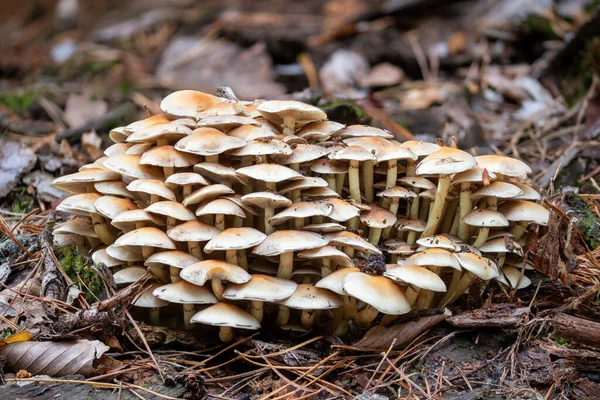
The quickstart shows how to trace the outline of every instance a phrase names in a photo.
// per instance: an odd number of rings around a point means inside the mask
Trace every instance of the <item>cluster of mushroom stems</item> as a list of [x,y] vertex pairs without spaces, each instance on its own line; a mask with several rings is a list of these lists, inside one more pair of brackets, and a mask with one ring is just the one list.
[[112,130],[109,136],[115,143],[106,149],[105,156],[73,173],[55,179],[52,185],[70,194],[57,209],[74,216],[54,229],[55,244],[76,246],[83,252],[92,251],[93,261],[111,267],[117,287],[149,278],[150,284],[132,304],[147,309],[152,324],[170,320],[160,308],[180,309],[182,323],[188,330],[199,324],[218,326],[222,341],[232,340],[235,329],[257,330],[268,319],[284,330],[305,331],[317,326],[342,336],[353,324],[365,329],[376,323],[386,325],[409,311],[453,304],[476,280],[495,281],[508,291],[526,287],[530,282],[524,272],[531,267],[522,259],[524,234],[529,225],[546,225],[550,214],[538,202],[540,194],[525,182],[531,169],[520,160],[498,155],[474,156],[451,145],[415,141],[399,142],[386,130],[360,125],[345,126],[329,119],[318,107],[295,101],[235,101],[187,89],[170,94],[160,103],[163,112]]

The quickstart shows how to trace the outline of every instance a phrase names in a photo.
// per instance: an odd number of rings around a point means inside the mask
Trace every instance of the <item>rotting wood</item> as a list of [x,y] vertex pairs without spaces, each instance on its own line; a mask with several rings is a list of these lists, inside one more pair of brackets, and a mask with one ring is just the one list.
[[595,347],[600,348],[600,323],[574,316],[562,313],[555,315],[552,321],[555,335],[567,340],[576,341],[580,343]]
[[447,321],[452,325],[458,328],[480,328],[484,327],[505,328],[514,327],[519,325],[524,322],[530,311],[530,307],[516,307],[511,304],[497,304],[488,309],[479,309],[450,317]]

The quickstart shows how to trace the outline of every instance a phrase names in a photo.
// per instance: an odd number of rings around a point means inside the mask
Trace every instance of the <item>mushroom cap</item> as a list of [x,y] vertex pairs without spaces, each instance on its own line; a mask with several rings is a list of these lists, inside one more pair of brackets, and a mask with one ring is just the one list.
[[127,150],[125,154],[134,155],[142,155],[149,150],[154,147],[155,143],[153,142],[149,142],[147,143],[137,143],[132,146]]
[[[360,137],[351,137],[343,140],[344,143],[350,146],[351,145],[363,147],[365,149],[376,155],[383,151],[384,149],[389,148],[394,146],[392,142],[382,137],[369,137],[362,136]],[[406,149],[401,149],[407,154],[412,153]]]
[[98,238],[98,236],[94,229],[92,221],[90,219],[81,217],[77,217],[56,225],[53,233],[70,234],[74,234],[87,237],[94,238]]
[[456,174],[451,179],[452,184],[471,183],[483,183],[486,179],[484,175],[484,171],[486,171],[488,180],[494,180],[497,178],[494,172],[489,171],[479,166],[470,169]]
[[123,129],[126,127],[118,127],[111,129],[109,133],[109,137],[114,143],[118,143],[123,142],[125,141],[130,132],[127,132]]
[[265,138],[273,138],[278,135],[272,130],[264,126],[243,125],[228,132],[228,136],[236,137],[248,141]]
[[539,192],[533,188],[528,185],[518,182],[511,182],[511,183],[519,188],[523,193],[519,195],[513,197],[510,199],[527,200],[536,201],[542,198]]
[[246,142],[244,146],[232,151],[230,155],[237,156],[252,156],[271,155],[273,159],[277,155],[289,155],[293,152],[292,148],[281,140],[273,139],[263,140],[265,139],[254,139]]
[[287,207],[291,205],[292,201],[286,197],[280,195],[272,192],[255,192],[242,196],[241,201],[247,204],[261,208],[276,208]]
[[92,259],[95,265],[99,265],[101,263],[105,264],[108,267],[120,266],[126,263],[121,260],[115,258],[109,255],[105,248],[101,249],[95,251],[92,255]]
[[211,200],[220,196],[224,195],[235,194],[235,191],[229,187],[223,184],[215,184],[213,185],[205,186],[196,190],[189,195],[183,200],[182,204],[185,206],[202,203],[206,201]]
[[113,278],[116,285],[122,285],[134,283],[147,274],[152,277],[148,272],[146,267],[138,266],[131,266],[118,271],[113,274]]
[[437,188],[435,184],[426,178],[414,176],[406,176],[398,179],[398,182],[406,186],[412,187],[412,188],[428,190]]
[[392,142],[392,145],[384,148],[381,151],[377,152],[377,162],[384,162],[394,160],[417,160],[418,156],[408,148],[402,147],[398,142]]
[[139,179],[161,179],[164,177],[162,169],[154,166],[143,165],[139,164],[142,155],[125,154],[124,154],[109,158],[103,163],[109,169],[127,177]]
[[206,156],[217,155],[233,149],[237,149],[246,145],[246,141],[242,139],[233,136],[229,136],[218,130],[213,128],[199,128],[194,130],[191,134],[178,141],[175,145],[175,149],[183,152]]
[[212,115],[203,117],[196,123],[197,127],[208,127],[217,129],[222,131],[226,131],[232,129],[245,125],[256,126],[260,126],[260,123],[252,118],[246,116],[236,115]]
[[415,140],[411,140],[403,142],[399,145],[409,149],[415,154],[419,157],[427,156],[439,150],[440,146],[434,143],[427,142]]
[[208,109],[199,113],[197,118],[201,119],[210,116],[218,116],[235,115],[239,115],[244,114],[244,106],[236,101],[230,100],[224,100]]
[[88,216],[93,213],[97,213],[94,203],[98,199],[104,196],[98,193],[84,193],[71,196],[63,200],[57,207],[58,211],[76,215]]
[[184,117],[198,118],[202,112],[218,104],[223,100],[215,96],[197,91],[191,90],[182,90],[171,93],[161,101],[160,108],[166,113],[177,116]]
[[379,229],[387,228],[392,226],[396,223],[397,219],[396,215],[388,210],[377,205],[376,203],[370,204],[371,210],[361,213],[360,217],[360,221],[366,225],[371,228],[381,228]]
[[249,270],[253,272],[270,276],[276,276],[278,269],[278,265],[270,263],[266,260],[253,260],[249,265]]
[[170,302],[160,299],[153,295],[153,291],[161,285],[158,283],[153,283],[146,288],[136,299],[133,303],[134,306],[144,308],[157,308],[167,306]]
[[530,167],[522,161],[511,157],[494,155],[486,155],[482,156],[479,156],[475,158],[479,167],[487,169],[489,171],[512,177],[521,177],[526,175],[532,173]]
[[191,323],[200,323],[215,326],[254,330],[260,329],[261,325],[254,317],[232,304],[220,302],[196,313],[191,319]]
[[263,102],[257,107],[257,111],[265,118],[279,125],[283,124],[283,119],[289,117],[294,118],[296,125],[327,119],[327,115],[319,108],[298,101],[288,100],[272,100]]
[[513,253],[523,257],[523,249],[520,244],[510,237],[505,236],[489,240],[480,246],[479,250],[484,253]]
[[346,231],[341,231],[339,232],[329,233],[324,236],[328,239],[331,245],[348,246],[353,248],[368,253],[381,254],[380,250],[364,239],[360,236],[354,233]]
[[228,285],[223,294],[224,298],[230,300],[246,300],[268,302],[274,302],[282,300],[291,296],[298,286],[296,282],[262,274],[252,274],[252,279],[246,283],[238,284],[232,284]]
[[155,147],[143,153],[139,163],[142,164],[163,167],[173,167],[182,168],[191,166],[199,162],[199,158],[195,154],[191,154],[178,151],[172,146],[168,145]]
[[327,182],[323,179],[319,177],[302,177],[302,179],[297,179],[285,184],[282,184],[278,191],[279,194],[285,194],[291,192],[295,190],[300,190],[316,188],[325,188],[328,186]]
[[409,245],[405,242],[401,240],[395,239],[389,239],[384,242],[384,245],[388,254],[393,254],[406,256],[407,255],[411,255],[415,253],[415,249],[413,245]]
[[158,114],[151,116],[144,119],[133,122],[126,126],[120,129],[126,132],[131,133],[135,132],[141,129],[143,129],[156,124],[162,123],[166,123],[171,122],[174,118],[173,116],[166,114]]
[[338,193],[328,187],[314,187],[306,190],[302,192],[302,195],[311,200],[324,200],[330,198],[339,198],[340,196]]
[[316,216],[328,216],[333,208],[331,204],[323,201],[315,201],[311,202],[297,202],[292,204],[287,208],[271,217],[268,222],[274,226],[279,225],[289,220],[296,218],[304,218]]
[[378,196],[388,198],[397,198],[414,199],[418,195],[402,186],[394,186],[396,187],[387,188],[376,195]]
[[171,249],[175,249],[176,247],[175,243],[169,238],[165,232],[157,228],[151,227],[146,227],[138,229],[126,233],[122,236],[118,238],[112,246],[118,247],[127,246],[144,246]]
[[337,264],[343,267],[353,267],[354,265],[351,258],[345,253],[330,245],[329,245],[318,248],[302,251],[297,254],[298,258],[305,259],[322,259],[327,258],[333,261]]
[[200,221],[194,220],[175,226],[167,231],[167,235],[173,240],[180,242],[201,242],[210,240],[221,232],[219,229],[211,225],[206,224]]
[[472,195],[472,199],[475,201],[485,197],[495,197],[501,199],[513,198],[514,197],[523,194],[520,188],[510,183],[499,181],[493,181],[489,186],[484,186],[479,189]]
[[472,253],[481,256],[482,254],[480,250],[468,244],[460,243],[461,244],[456,244],[458,250],[457,251],[465,253]]
[[125,262],[135,262],[144,260],[143,256],[139,250],[134,247],[130,246],[119,246],[111,245],[106,248],[107,254],[115,259],[124,261]]
[[161,299],[171,303],[184,304],[214,304],[218,302],[217,298],[213,294],[209,289],[202,286],[195,285],[183,280],[158,287],[153,291],[153,295]]
[[109,181],[121,179],[121,175],[119,173],[98,168],[93,168],[56,178],[52,181],[51,186],[68,193],[80,193],[86,190],[85,184],[105,181]]
[[220,260],[204,260],[183,268],[180,273],[181,279],[200,286],[204,285],[208,281],[215,278],[234,283],[243,283],[247,282],[251,279],[251,275],[242,268],[236,265]]
[[337,122],[327,120],[325,121],[319,121],[310,123],[304,126],[298,131],[296,132],[296,136],[302,137],[307,140],[323,141],[328,139],[330,137],[336,132],[345,127],[344,125]]
[[85,246],[85,238],[79,235],[74,234],[62,233],[56,233],[54,236],[53,245],[61,247],[67,247],[65,246],[72,247]]
[[343,139],[355,137],[377,137],[387,139],[392,139],[394,136],[388,131],[373,127],[365,125],[351,125],[337,131],[334,136],[343,138]]
[[473,156],[462,150],[449,147],[443,147],[424,158],[417,166],[416,171],[416,175],[449,175],[465,171],[476,166],[477,162]]
[[232,183],[239,183],[246,184],[246,179],[236,174],[236,170],[233,168],[219,163],[205,162],[197,164],[193,167],[194,171],[216,182],[223,183],[221,182]]
[[397,221],[397,229],[400,231],[404,231],[423,232],[426,226],[426,222],[418,219],[413,219],[399,218]]
[[445,236],[439,235],[429,237],[417,239],[416,243],[424,247],[429,248],[440,248],[454,251],[458,250],[456,244],[450,239]]
[[281,153],[280,155],[273,155],[272,158],[276,163],[286,165],[296,163],[298,164],[313,161],[325,156],[331,152],[326,148],[321,146],[309,144],[297,144],[290,148],[290,154]]
[[[431,189],[429,189],[419,193],[418,196],[419,197],[424,199],[433,200],[434,200],[436,195],[437,189],[435,188]],[[446,197],[447,200],[450,195],[450,193],[448,193],[448,197]]]
[[419,288],[436,292],[446,292],[446,286],[443,280],[435,273],[423,267],[411,265],[406,262],[401,266],[392,265],[384,272],[384,276],[395,281],[399,281]]
[[302,179],[303,177],[300,173],[290,168],[276,164],[256,164],[256,165],[240,168],[236,170],[236,173],[244,177],[264,182],[273,183],[277,183],[289,180]]
[[138,209],[137,205],[128,199],[111,196],[102,196],[95,201],[94,205],[98,213],[103,216],[109,219],[113,219],[122,212],[127,211]]
[[311,224],[303,226],[301,229],[313,232],[322,233],[327,233],[338,232],[346,229],[346,227],[338,223],[330,222],[325,223]]
[[342,299],[335,293],[326,289],[317,287],[310,284],[299,284],[293,294],[289,297],[278,302],[280,304],[294,309],[305,310],[315,310],[339,308],[343,305]]
[[94,188],[100,193],[104,195],[125,197],[127,198],[134,199],[135,195],[130,191],[126,189],[126,183],[119,181],[108,181],[104,182],[98,182],[94,184]]
[[222,214],[223,215],[232,215],[238,217],[245,218],[246,214],[242,208],[234,202],[228,199],[222,198],[218,198],[198,207],[196,211],[197,216]]
[[361,210],[353,205],[343,200],[335,198],[328,198],[321,201],[331,204],[333,207],[331,211],[327,217],[334,220],[334,221],[343,222],[359,216],[361,212]]
[[360,272],[354,272],[347,275],[343,283],[344,290],[350,295],[370,305],[379,311],[385,314],[398,315],[406,313],[410,311],[410,305],[402,289],[391,280],[383,276],[376,276],[370,275]]
[[550,215],[548,210],[539,204],[524,200],[509,200],[499,205],[498,210],[500,212],[510,221],[521,221],[538,224],[539,225],[547,225],[549,220]]
[[321,247],[328,244],[328,240],[324,237],[314,232],[291,230],[280,230],[272,233],[253,250],[253,254],[264,256],[275,256],[285,253],[306,250]]
[[489,209],[477,209],[468,213],[464,216],[463,220],[467,225],[481,227],[505,227],[509,226],[509,221],[499,212]]
[[189,135],[192,131],[190,128],[184,125],[172,123],[167,123],[155,124],[145,128],[140,129],[128,136],[126,140],[129,143],[152,143],[162,139],[170,141],[179,139]]
[[170,175],[165,181],[165,184],[169,187],[173,189],[177,186],[192,185],[197,185],[206,186],[210,184],[203,176],[197,173],[193,172],[181,172]]
[[325,277],[319,280],[315,285],[316,287],[321,288],[327,289],[331,291],[340,295],[349,295],[344,289],[343,284],[344,280],[348,274],[361,271],[357,268],[353,267],[349,267],[347,268],[342,268],[337,270]]
[[155,267],[163,265],[179,268],[184,268],[189,265],[190,265],[200,261],[197,258],[186,252],[181,251],[177,250],[168,250],[155,253],[151,255],[145,260],[144,265],[151,267]]
[[339,160],[325,159],[320,159],[313,162],[310,166],[310,170],[315,173],[322,174],[343,174],[348,172],[349,166],[347,162]]
[[468,271],[474,274],[484,280],[489,280],[498,276],[498,268],[494,262],[484,257],[471,253],[455,253],[454,257],[456,257],[463,268]]
[[268,236],[263,233],[253,228],[247,227],[240,228],[229,228],[221,232],[209,241],[204,248],[205,253],[210,253],[214,251],[225,250],[239,250],[253,247],[261,243]]
[[164,226],[165,222],[159,218],[143,210],[137,209],[126,211],[120,213],[114,218],[112,220],[110,224],[123,231],[128,231],[132,230],[136,228],[136,223],[141,223],[154,225],[159,226]]
[[516,288],[517,290],[525,288],[531,285],[531,281],[526,275],[522,274],[520,270],[510,265],[504,265],[499,276],[495,278],[499,282],[512,288]]
[[451,252],[440,248],[430,248],[424,251],[416,253],[406,259],[404,265],[415,266],[427,266],[446,267],[450,267],[460,271],[461,267],[460,264]]
[[127,185],[127,190],[134,192],[140,192],[152,195],[156,195],[165,199],[175,201],[176,197],[172,190],[168,187],[165,184],[162,180],[154,179],[136,179]]
[[155,214],[161,215],[182,221],[192,221],[196,220],[195,214],[177,201],[161,201],[152,204],[145,208],[145,211]]
[[351,145],[332,152],[327,156],[333,160],[360,161],[358,162],[369,161],[376,161],[376,158],[374,154],[368,150],[360,146]]

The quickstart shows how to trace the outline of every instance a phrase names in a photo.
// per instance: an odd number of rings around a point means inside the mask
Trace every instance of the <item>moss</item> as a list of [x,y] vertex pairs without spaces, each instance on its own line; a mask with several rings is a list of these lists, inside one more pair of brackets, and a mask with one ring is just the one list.
[[348,100],[337,100],[327,103],[318,105],[327,115],[330,120],[338,121],[347,125],[356,124],[366,124],[371,121],[371,117],[359,106],[354,101]]
[[598,216],[590,210],[589,206],[585,201],[585,200],[575,193],[571,193],[566,196],[565,200],[568,205],[572,207],[578,220],[577,226],[586,242],[591,249],[595,249],[600,247],[600,222]]
[[567,341],[564,339],[560,337],[554,337],[553,339],[555,343],[560,344],[558,345],[563,345],[567,344]]
[[[77,250],[73,247],[64,247],[59,249],[57,254],[60,263],[63,270],[81,291],[86,292],[86,298],[88,302],[94,302],[99,298],[104,297],[104,286],[101,279],[91,263],[88,263],[85,257],[77,254]],[[80,279],[85,285],[81,284]]]
[[31,90],[15,90],[13,91],[8,91],[0,94],[0,104],[5,106],[9,108],[17,114],[21,114],[25,111],[32,107],[36,102],[40,94]]

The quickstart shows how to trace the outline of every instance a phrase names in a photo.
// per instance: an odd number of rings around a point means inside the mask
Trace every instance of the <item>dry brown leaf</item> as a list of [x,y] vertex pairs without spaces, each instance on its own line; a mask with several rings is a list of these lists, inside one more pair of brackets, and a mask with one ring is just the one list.
[[404,324],[395,325],[391,327],[375,326],[368,331],[361,340],[354,344],[354,347],[373,349],[388,349],[395,339],[394,348],[398,348],[408,344],[422,333],[450,317],[452,313],[446,308],[443,313],[420,318],[416,321],[409,322]]
[[55,342],[46,341],[42,342],[22,342],[9,344],[2,352],[2,356],[6,357],[6,367],[14,371],[25,370],[34,375],[42,374],[56,377],[79,374],[87,377],[95,371],[94,361],[102,356],[110,348],[99,341],[79,340],[75,341]]

